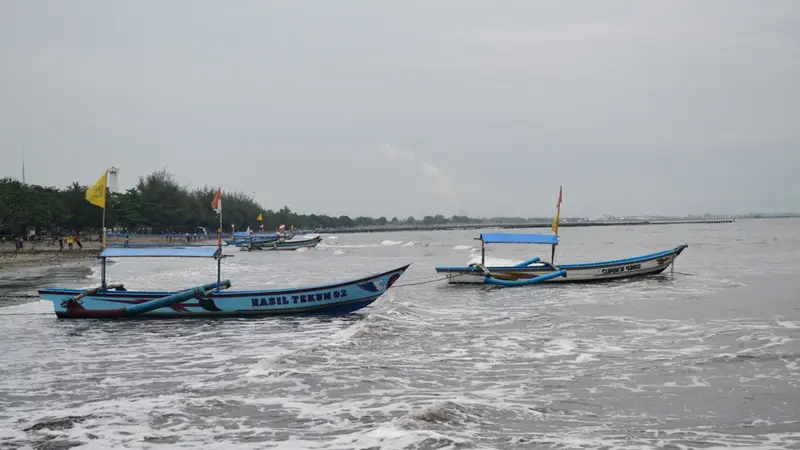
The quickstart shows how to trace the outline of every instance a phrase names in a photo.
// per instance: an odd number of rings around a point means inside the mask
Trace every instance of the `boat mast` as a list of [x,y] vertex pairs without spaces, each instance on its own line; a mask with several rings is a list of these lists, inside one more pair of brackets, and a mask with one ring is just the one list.
[[223,223],[222,208],[221,189],[217,192],[219,192],[219,215],[218,238],[217,263],[217,272],[218,278],[217,282],[218,284],[216,289],[217,293],[221,291],[221,261],[223,256],[222,253],[221,235],[222,231]]
[[106,291],[107,287],[106,269],[107,263],[107,258],[102,256],[100,257],[101,261],[101,289]]
[[[108,174],[109,170],[107,168],[104,180],[103,192],[104,204],[102,211],[102,249],[106,249],[106,211],[109,205],[107,199],[106,200],[108,181]],[[103,285],[105,285],[105,280],[103,280]]]
[[[223,223],[223,216],[222,209],[220,206],[219,211],[219,217],[218,238],[218,251],[221,256],[222,249],[221,242],[221,235]],[[221,201],[221,194],[220,196],[220,203]]]
[[[106,169],[105,177],[105,183],[103,187],[103,191],[104,205],[102,209],[102,237],[101,256],[106,247],[106,211],[109,205],[107,197],[107,191],[109,169]],[[107,265],[107,257],[101,257],[101,290],[107,290],[107,284],[106,273]]]
[[482,233],[481,233],[478,238],[473,238],[481,241],[481,266],[485,266],[485,243],[483,239]]

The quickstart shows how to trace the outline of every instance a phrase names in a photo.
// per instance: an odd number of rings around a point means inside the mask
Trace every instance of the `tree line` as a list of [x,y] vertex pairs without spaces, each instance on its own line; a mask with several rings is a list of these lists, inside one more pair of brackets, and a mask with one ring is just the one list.
[[[106,215],[106,227],[110,230],[134,233],[175,233],[198,232],[202,226],[208,233],[215,233],[219,223],[210,205],[217,187],[187,188],[179,184],[171,173],[161,170],[139,178],[137,184],[124,192],[107,192]],[[37,235],[74,232],[87,233],[100,232],[102,220],[102,209],[86,201],[87,186],[76,182],[63,189],[22,183],[12,178],[2,178],[0,182],[0,235],[24,234],[33,229]],[[430,215],[420,219],[409,217],[404,219],[380,217],[379,218],[298,214],[286,206],[276,211],[266,209],[250,196],[240,192],[223,192],[223,215],[225,232],[230,232],[232,223],[239,232],[249,227],[256,230],[262,222],[265,230],[275,230],[280,224],[305,229],[337,228],[399,224],[413,224],[478,223],[484,220],[461,216]],[[493,221],[523,221],[531,219],[513,218],[494,218]],[[263,222],[255,220],[262,214]]]

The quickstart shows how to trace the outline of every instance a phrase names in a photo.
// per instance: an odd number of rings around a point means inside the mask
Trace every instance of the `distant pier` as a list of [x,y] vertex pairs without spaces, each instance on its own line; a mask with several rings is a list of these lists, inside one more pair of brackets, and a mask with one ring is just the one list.
[[[456,224],[407,224],[368,226],[337,228],[318,228],[310,231],[318,233],[359,233],[382,232],[417,231],[458,230],[468,230],[494,228],[508,229],[531,228],[548,228],[552,227],[552,222],[520,222],[516,223],[500,222],[486,222],[482,223]],[[713,218],[715,219],[655,220],[607,221],[585,221],[563,222],[559,223],[559,228],[574,227],[624,226],[661,225],[700,224],[723,224],[736,222],[734,218]]]

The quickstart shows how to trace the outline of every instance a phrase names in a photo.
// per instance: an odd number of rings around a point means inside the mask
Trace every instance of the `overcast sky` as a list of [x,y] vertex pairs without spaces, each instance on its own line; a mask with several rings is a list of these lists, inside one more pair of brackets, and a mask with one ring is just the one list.
[[559,184],[564,186],[563,216],[800,211],[800,1],[565,1],[505,0],[221,1],[2,0],[0,8],[0,176],[20,177],[23,147],[28,182],[63,187],[75,180],[89,185],[109,166],[120,167],[120,187],[131,187],[139,176],[164,167],[186,185],[221,185],[223,190],[250,192],[267,208],[289,207],[298,212],[381,216],[468,213],[472,215],[553,215]]

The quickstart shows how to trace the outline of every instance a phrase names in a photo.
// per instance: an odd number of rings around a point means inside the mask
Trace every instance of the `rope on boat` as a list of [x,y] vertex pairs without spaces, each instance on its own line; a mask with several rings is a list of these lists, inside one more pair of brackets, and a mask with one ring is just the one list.
[[479,269],[483,272],[485,276],[493,276],[493,274],[489,271],[487,267],[486,268],[483,264],[475,263],[474,264],[470,264],[471,267],[474,267]]
[[393,288],[404,287],[418,285],[426,284],[436,282],[447,280],[453,277],[448,275],[449,276],[435,278],[435,279],[426,280],[418,282],[407,283],[401,284],[396,284],[391,287]]

